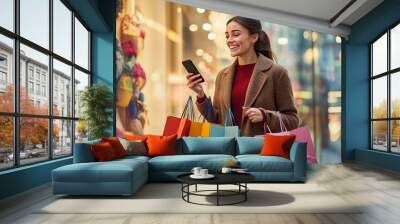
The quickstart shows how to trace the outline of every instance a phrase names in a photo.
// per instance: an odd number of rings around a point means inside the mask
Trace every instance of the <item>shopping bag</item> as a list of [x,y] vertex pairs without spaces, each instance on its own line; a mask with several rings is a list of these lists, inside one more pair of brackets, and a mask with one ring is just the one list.
[[200,137],[210,137],[210,128],[211,126],[209,122],[205,121],[202,125],[201,133]]
[[307,161],[309,164],[313,164],[317,163],[316,155],[314,146],[309,129],[305,126],[301,127],[288,131],[287,130],[282,119],[281,115],[279,111],[275,111],[277,112],[270,112],[277,116],[280,124],[281,132],[276,133],[272,133],[269,127],[265,122],[264,127],[265,134],[268,129],[269,133],[267,134],[278,135],[286,135],[291,134],[296,136],[295,141],[298,142],[306,143],[307,145]]
[[307,162],[310,164],[316,164],[317,162],[315,150],[314,145],[312,140],[311,135],[308,128],[304,126],[303,126],[290,131],[289,132],[295,135],[296,135],[296,140],[294,141],[307,143]]
[[[212,124],[211,123],[210,130],[210,137],[238,137],[239,135],[239,130],[238,126],[235,126],[234,117],[232,112],[230,108],[229,108],[226,113],[224,121],[224,125]],[[227,126],[227,121],[230,117],[232,126]]]
[[189,136],[194,137],[209,137],[210,127],[209,123],[205,121],[205,120],[204,116],[201,122],[200,120],[201,114],[198,120],[199,121],[192,121],[191,124],[189,134]]
[[168,136],[172,135],[177,134],[178,137],[187,136],[189,136],[189,133],[191,125],[191,120],[193,120],[193,104],[191,96],[190,96],[187,101],[183,112],[182,113],[181,117],[168,116],[164,127],[163,136]]

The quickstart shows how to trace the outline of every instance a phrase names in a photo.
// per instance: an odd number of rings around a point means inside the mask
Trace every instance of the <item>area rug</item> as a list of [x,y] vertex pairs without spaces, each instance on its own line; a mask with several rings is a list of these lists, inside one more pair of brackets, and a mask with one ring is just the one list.
[[[39,208],[35,213],[76,214],[97,214],[154,213],[360,213],[360,206],[347,202],[333,193],[316,184],[289,184],[275,183],[267,184],[263,183],[257,184],[248,184],[249,189],[247,201],[236,205],[216,206],[208,206],[192,204],[183,201],[181,195],[181,185],[176,183],[152,183],[144,185],[135,195],[129,197],[75,197],[70,196],[54,197],[56,199]],[[215,196],[199,197],[201,196],[191,196],[191,200],[198,203],[212,204],[216,202]],[[197,190],[209,190],[216,189],[214,185],[201,185]],[[222,203],[228,203],[241,198],[231,197],[223,197]],[[223,188],[230,189],[234,186]]]

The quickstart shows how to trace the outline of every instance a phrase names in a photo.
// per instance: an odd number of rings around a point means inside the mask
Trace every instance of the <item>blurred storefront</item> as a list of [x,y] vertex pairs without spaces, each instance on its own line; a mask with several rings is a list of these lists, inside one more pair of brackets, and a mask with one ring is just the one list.
[[[233,62],[225,43],[225,23],[232,15],[167,2],[163,0],[119,0],[118,4],[117,31],[117,41],[119,45],[117,55],[117,87],[118,91],[117,112],[117,128],[120,134],[126,131],[137,133],[156,134],[161,134],[168,115],[180,116],[188,96],[196,97],[186,86],[185,71],[180,61],[191,58],[202,73],[206,80],[205,88],[208,95],[213,96],[215,79],[218,71]],[[307,125],[312,132],[320,162],[340,162],[341,118],[341,39],[335,36],[269,23],[264,20],[263,27],[270,37],[277,62],[287,69],[292,82],[296,104],[302,120],[302,125]],[[126,44],[122,41],[132,39],[133,47],[130,57]],[[141,71],[135,70],[135,65],[140,65]],[[133,26],[127,25],[126,21],[133,24]],[[133,35],[125,35],[129,32]],[[121,31],[125,29],[130,32]]]

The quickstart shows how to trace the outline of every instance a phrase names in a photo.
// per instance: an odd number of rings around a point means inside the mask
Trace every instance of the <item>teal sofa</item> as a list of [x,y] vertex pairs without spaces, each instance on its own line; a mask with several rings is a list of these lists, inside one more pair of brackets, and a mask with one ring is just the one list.
[[228,160],[236,160],[240,167],[245,168],[256,177],[256,181],[263,182],[305,182],[307,165],[306,156],[306,143],[293,143],[290,153],[290,159],[272,156],[258,156],[263,144],[263,138],[255,137],[240,137],[234,138],[224,137],[197,138],[193,137],[184,137],[177,140],[176,149],[178,155],[150,157],[144,156],[128,156],[121,159],[105,162],[96,162],[89,145],[99,142],[95,141],[75,144],[74,157],[74,163],[52,170],[52,185],[54,194],[81,195],[132,195],[143,185],[148,182],[176,181],[176,177],[181,174],[190,172],[193,167],[199,166],[208,169],[212,172],[218,172],[226,165]]

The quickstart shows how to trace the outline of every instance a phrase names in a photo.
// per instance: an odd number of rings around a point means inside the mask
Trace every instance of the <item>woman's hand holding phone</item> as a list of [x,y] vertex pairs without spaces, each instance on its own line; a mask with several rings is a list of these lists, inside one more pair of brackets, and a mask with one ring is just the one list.
[[186,75],[187,82],[187,86],[195,92],[200,98],[205,96],[205,94],[201,84],[200,85],[201,81],[202,83],[201,74],[197,74],[189,73],[190,74]]

